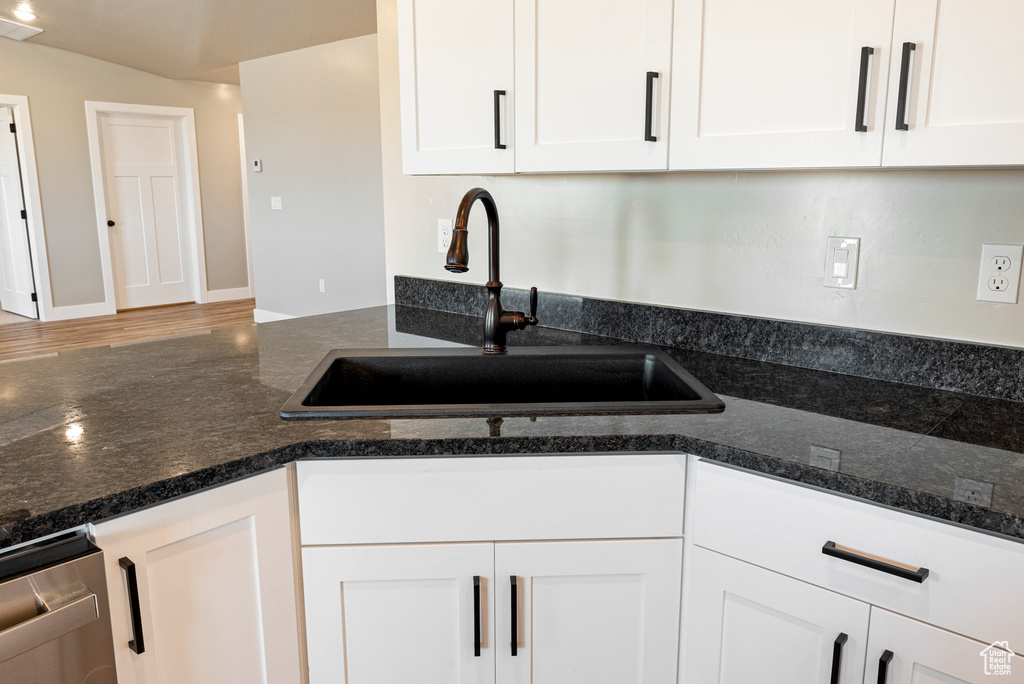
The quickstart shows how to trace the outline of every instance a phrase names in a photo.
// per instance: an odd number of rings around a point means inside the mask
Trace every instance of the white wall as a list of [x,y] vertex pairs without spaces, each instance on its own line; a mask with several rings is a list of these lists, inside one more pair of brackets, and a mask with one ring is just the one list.
[[209,290],[244,288],[248,283],[237,137],[237,113],[242,110],[238,86],[189,81],[178,81],[41,45],[0,39],[0,93],[29,97],[54,305],[58,307],[103,302],[103,281],[87,138],[85,100],[191,108],[195,109],[208,283]]
[[[436,219],[453,217],[464,191],[479,185],[493,192],[501,217],[502,280],[507,285],[595,297],[1024,347],[1024,304],[1004,305],[974,301],[982,242],[1024,244],[1024,170],[904,171],[838,171],[486,177],[402,176],[395,0],[378,0],[383,167],[388,287],[394,274],[460,280],[442,269],[443,256],[436,252]],[[842,291],[823,287],[825,243],[829,235],[862,238],[858,290]],[[477,284],[486,281],[486,240],[481,210],[475,208],[470,227],[471,271],[460,278]]]
[[[376,36],[370,35],[249,61],[240,64],[247,158],[263,160],[263,173],[248,171],[250,220],[258,311],[287,316],[302,316],[380,305],[386,302],[380,140],[380,120]],[[271,210],[271,196],[282,197],[282,210]],[[325,280],[325,293],[319,293],[319,279]]]

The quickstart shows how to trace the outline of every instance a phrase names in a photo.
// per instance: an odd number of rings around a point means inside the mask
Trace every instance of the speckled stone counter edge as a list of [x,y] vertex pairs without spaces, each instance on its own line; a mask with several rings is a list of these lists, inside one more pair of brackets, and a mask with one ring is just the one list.
[[[539,293],[538,317],[542,326],[559,329],[811,369],[1020,402],[1024,402],[1024,349],[1004,347],[776,320],[547,293]],[[395,304],[480,317],[487,294],[483,286],[395,275]],[[510,310],[526,310],[528,297],[527,290],[503,289],[503,305]]]
[[651,452],[663,451],[688,453],[758,472],[852,496],[872,502],[1024,541],[1024,517],[999,512],[933,495],[875,482],[688,437],[671,435],[610,435],[599,436],[438,439],[311,441],[298,443],[12,523],[0,526],[0,549],[139,509],[265,471],[304,458],[365,458],[563,453]]

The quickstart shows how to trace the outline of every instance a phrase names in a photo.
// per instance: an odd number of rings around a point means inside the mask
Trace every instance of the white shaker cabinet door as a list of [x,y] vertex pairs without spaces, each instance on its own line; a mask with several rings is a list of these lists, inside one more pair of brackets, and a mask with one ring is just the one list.
[[[861,684],[864,672],[864,659],[869,617],[869,605],[729,557],[694,546],[691,558],[685,648],[682,665],[685,684],[750,684],[754,683],[819,684],[830,682]],[[836,661],[839,669],[838,680],[831,677]]]
[[514,173],[513,113],[513,0],[397,0],[403,165],[406,174]]
[[[493,600],[493,543],[469,544],[403,545],[338,547],[306,547],[302,552],[310,684],[490,684],[494,682],[494,643],[489,625]],[[480,622],[480,650],[477,656],[475,625]],[[479,614],[475,595],[479,586]]]
[[894,0],[778,0],[770,3],[745,0],[676,0],[674,38],[670,169],[739,169],[879,166],[881,159],[885,105]]
[[124,684],[221,684],[232,681],[253,684],[298,684],[300,678],[295,579],[292,555],[288,482],[285,469],[279,469],[97,524],[93,529],[97,543],[104,551],[118,682]]
[[990,644],[974,640],[874,607],[871,610],[870,633],[867,651],[866,682],[884,684],[981,684],[992,681],[1019,684],[1024,681],[1024,656],[1010,654],[1015,646],[1006,642]]
[[671,54],[672,0],[515,0],[516,143],[516,171],[525,172],[666,170]]
[[1020,0],[898,0],[895,14],[883,166],[1017,165],[1024,164],[1024,6]]
[[494,558],[496,591],[495,638],[498,684],[662,684],[676,681],[682,539],[595,541],[496,544]]

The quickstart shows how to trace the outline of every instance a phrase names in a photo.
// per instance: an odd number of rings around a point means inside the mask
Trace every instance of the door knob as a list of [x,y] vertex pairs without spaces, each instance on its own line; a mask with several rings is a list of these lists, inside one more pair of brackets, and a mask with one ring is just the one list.
[[115,226],[115,222],[112,220],[108,220],[107,222],[107,226],[109,227],[113,227]]

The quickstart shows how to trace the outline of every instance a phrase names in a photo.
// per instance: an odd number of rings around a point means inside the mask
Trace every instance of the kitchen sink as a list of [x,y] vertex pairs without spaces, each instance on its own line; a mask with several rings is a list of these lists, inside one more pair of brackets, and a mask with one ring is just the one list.
[[724,403],[661,349],[642,346],[596,346],[592,347],[513,347],[503,354],[487,354],[476,348],[400,349],[344,349],[331,351],[278,412],[283,419],[397,417],[503,416],[712,413],[724,411]]

